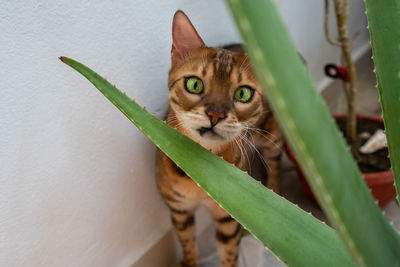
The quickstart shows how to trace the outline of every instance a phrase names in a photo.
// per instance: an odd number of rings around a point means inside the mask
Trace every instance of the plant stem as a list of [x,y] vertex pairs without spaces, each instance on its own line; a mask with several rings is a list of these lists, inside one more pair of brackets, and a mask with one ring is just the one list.
[[349,80],[342,83],[346,94],[347,106],[347,115],[346,134],[352,150],[354,149],[353,144],[356,138],[356,107],[357,85],[357,81],[355,65],[351,55],[351,49],[353,49],[355,37],[350,42],[349,37],[347,22],[348,24],[349,6],[349,0],[334,0],[335,9],[339,38],[335,41],[330,37],[328,28],[329,0],[325,0],[325,21],[324,25],[326,38],[330,44],[341,46],[343,63],[347,67],[349,74]]
[[325,0],[325,12],[324,27],[325,35],[326,37],[328,42],[333,45],[340,46],[341,46],[341,43],[338,41],[331,38],[329,31],[329,0]]

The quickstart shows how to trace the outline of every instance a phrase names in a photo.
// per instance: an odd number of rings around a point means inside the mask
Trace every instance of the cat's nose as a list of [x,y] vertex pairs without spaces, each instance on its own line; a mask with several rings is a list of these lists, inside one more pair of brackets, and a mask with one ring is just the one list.
[[226,117],[225,113],[223,112],[211,110],[206,111],[206,113],[209,116],[212,126],[216,125],[218,122]]

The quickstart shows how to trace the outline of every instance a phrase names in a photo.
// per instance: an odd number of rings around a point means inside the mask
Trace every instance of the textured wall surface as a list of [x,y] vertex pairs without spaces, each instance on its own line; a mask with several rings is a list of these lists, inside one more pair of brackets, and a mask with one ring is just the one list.
[[[0,167],[0,266],[130,266],[170,230],[169,215],[157,192],[154,177],[154,146],[113,106],[85,79],[57,59],[62,55],[79,60],[107,78],[149,110],[161,117],[165,114],[168,102],[167,77],[171,39],[171,21],[174,11],[179,8],[187,13],[207,44],[217,45],[241,41],[222,0],[185,1],[181,0],[165,1],[146,0],[136,1],[47,1],[4,1],[0,10]],[[316,0],[289,1],[283,0],[277,2],[288,28],[300,50],[308,62],[313,77],[317,83],[323,82],[322,67],[326,61],[338,61],[339,49],[327,45],[322,32],[322,1]],[[352,2],[351,32],[360,30],[361,34],[355,50],[361,50],[367,39],[362,0]]]

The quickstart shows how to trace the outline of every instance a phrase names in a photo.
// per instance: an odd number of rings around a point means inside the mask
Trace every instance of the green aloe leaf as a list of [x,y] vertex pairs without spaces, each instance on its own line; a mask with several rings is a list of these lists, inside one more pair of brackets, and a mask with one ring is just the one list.
[[281,197],[268,190],[245,173],[213,154],[152,115],[100,76],[85,66],[71,59],[62,56],[61,60],[82,74],[91,82],[144,133],[201,187],[247,229],[284,262],[292,266],[353,266],[351,260],[336,232],[324,224]]
[[374,1],[366,0],[367,14],[370,35],[376,74],[385,127],[392,166],[392,170],[394,174],[398,197],[400,193],[400,1],[396,0]]
[[[288,34],[286,29],[280,18],[273,0],[257,0],[253,1],[237,0],[226,0],[244,40],[254,67],[287,138],[290,143],[305,174],[325,213],[339,233],[345,245],[358,265],[379,266],[392,266],[400,263],[400,240],[399,235],[385,218],[372,197],[355,163],[322,99],[318,93]],[[378,5],[385,5],[380,0]]]

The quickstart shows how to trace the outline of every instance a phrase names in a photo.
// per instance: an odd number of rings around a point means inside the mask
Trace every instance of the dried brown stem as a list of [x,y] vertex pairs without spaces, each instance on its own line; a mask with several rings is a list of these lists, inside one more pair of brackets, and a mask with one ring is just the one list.
[[332,39],[329,32],[329,0],[325,0],[325,11],[324,28],[326,37],[328,42],[333,45],[339,46],[343,45],[340,42]]
[[360,31],[358,31],[353,35],[350,47],[350,50],[353,50],[355,46],[356,40],[358,37],[360,33]]
[[343,63],[347,67],[349,74],[349,81],[344,81],[343,86],[346,94],[348,114],[347,119],[346,134],[351,144],[356,140],[356,102],[357,86],[355,65],[351,55],[351,51],[354,46],[358,33],[354,35],[351,41],[349,39],[348,26],[347,26],[349,11],[349,0],[333,0],[334,2],[337,23],[338,31],[338,40],[333,40],[329,34],[329,0],[325,0],[325,21],[324,25],[326,37],[330,44],[341,46]]

